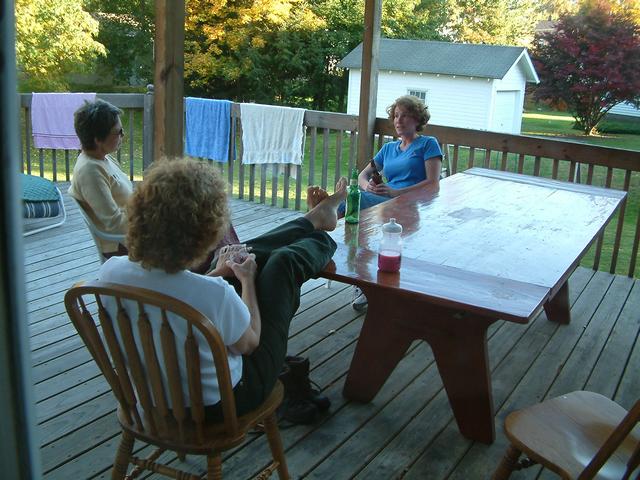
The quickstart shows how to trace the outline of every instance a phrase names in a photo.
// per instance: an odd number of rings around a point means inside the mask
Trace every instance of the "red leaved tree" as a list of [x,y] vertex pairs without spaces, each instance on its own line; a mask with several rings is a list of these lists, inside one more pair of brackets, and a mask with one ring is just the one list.
[[533,94],[536,100],[546,100],[556,103],[565,103],[576,118],[576,127],[588,135],[595,133],[597,125],[611,108],[619,102],[628,101],[640,107],[640,29],[629,16],[612,12],[608,1],[597,0],[587,2],[577,14],[559,18],[555,31],[537,35],[534,43],[533,60],[541,81]]

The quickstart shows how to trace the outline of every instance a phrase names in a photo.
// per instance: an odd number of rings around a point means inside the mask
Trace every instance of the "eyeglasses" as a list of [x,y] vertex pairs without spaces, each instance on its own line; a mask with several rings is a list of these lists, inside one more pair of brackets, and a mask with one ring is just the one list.
[[115,135],[119,136],[124,137],[125,134],[123,128],[120,128],[119,130],[115,132],[111,132],[111,135]]

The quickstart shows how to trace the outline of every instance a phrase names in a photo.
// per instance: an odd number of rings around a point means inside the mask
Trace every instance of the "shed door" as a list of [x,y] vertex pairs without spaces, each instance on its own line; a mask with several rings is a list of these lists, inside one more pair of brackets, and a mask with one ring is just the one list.
[[518,132],[514,132],[514,127],[516,110],[515,107],[519,91],[497,91],[495,97],[493,117],[491,130],[500,132],[511,133],[520,133]]

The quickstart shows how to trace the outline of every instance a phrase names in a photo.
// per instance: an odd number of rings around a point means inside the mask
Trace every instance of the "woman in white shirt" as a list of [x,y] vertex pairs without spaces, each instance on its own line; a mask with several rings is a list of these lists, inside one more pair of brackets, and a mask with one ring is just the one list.
[[[128,227],[127,231],[128,257],[114,257],[105,262],[99,273],[99,280],[150,289],[180,299],[196,308],[214,323],[227,347],[230,370],[239,414],[245,413],[260,404],[272,390],[285,359],[290,321],[298,308],[302,283],[319,273],[331,259],[337,245],[325,232],[335,228],[337,206],[346,197],[346,179],[341,179],[333,196],[315,188],[308,213],[242,245],[223,248],[214,269],[205,276],[190,272],[189,268],[203,260],[228,227],[229,219],[225,183],[211,165],[193,160],[160,161],[149,170],[128,204]],[[219,416],[219,397],[213,360],[201,355],[201,370],[208,415]],[[233,277],[239,284],[240,294],[222,277]],[[185,332],[174,332],[178,337]]]

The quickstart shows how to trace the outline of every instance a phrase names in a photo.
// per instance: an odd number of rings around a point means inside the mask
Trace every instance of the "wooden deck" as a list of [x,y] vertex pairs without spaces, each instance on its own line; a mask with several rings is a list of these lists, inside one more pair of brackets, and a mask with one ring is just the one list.
[[[627,408],[640,396],[640,281],[578,267],[570,280],[572,324],[564,326],[548,322],[543,314],[527,326],[497,321],[490,330],[489,348],[496,416],[497,441],[492,445],[475,444],[459,435],[429,347],[421,342],[415,344],[372,403],[363,405],[345,401],[340,393],[363,319],[350,307],[350,287],[334,282],[326,289],[324,280],[313,280],[304,285],[301,306],[292,323],[288,352],[308,356],[313,367],[312,378],[332,400],[331,411],[314,426],[298,426],[281,429],[290,471],[295,478],[342,479],[354,478],[459,479],[488,479],[506,447],[502,427],[506,413],[542,399],[578,389],[593,390],[611,397]],[[115,401],[64,312],[63,294],[74,282],[94,278],[100,265],[94,245],[73,203],[67,197],[68,219],[64,226],[25,238],[25,264],[33,377],[43,468],[47,479],[108,478],[119,438],[119,430],[114,413]],[[241,239],[248,239],[300,214],[241,201],[232,201],[233,221]],[[257,434],[227,456],[222,469],[226,479],[250,479],[270,458],[265,438]],[[555,478],[536,467],[513,475],[514,479]],[[187,462],[196,471],[205,471],[197,457],[187,457]],[[136,449],[149,448],[136,443]]]

